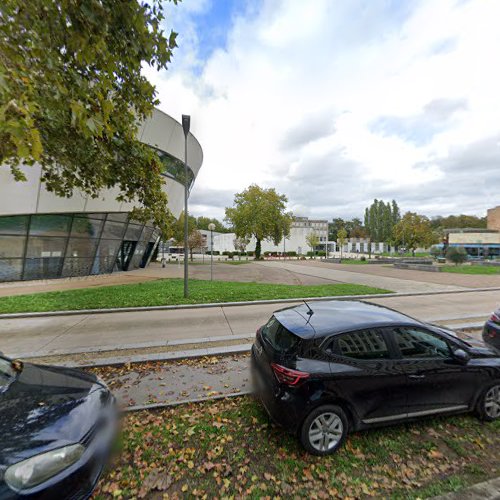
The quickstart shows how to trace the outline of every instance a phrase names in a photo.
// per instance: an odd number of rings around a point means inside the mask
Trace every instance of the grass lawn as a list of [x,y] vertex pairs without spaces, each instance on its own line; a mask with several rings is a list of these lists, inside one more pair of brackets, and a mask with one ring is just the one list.
[[275,299],[319,297],[350,295],[390,293],[386,290],[357,284],[333,284],[308,286],[276,284],[191,280],[189,285],[190,295],[188,299],[183,299],[183,279],[164,279],[144,283],[101,287],[54,292],[49,292],[0,298],[0,313],[30,312],[91,309],[188,304]]
[[471,415],[430,420],[352,434],[342,449],[331,457],[316,457],[306,454],[293,436],[272,425],[260,405],[248,396],[204,403],[180,406],[170,409],[129,414],[124,418],[122,436],[117,454],[98,485],[95,498],[214,498],[347,498],[383,498],[406,499],[425,498],[456,490],[498,475],[500,471],[500,421],[484,424]]
[[251,260],[225,260],[227,261],[223,261],[223,263],[231,265],[237,265],[248,264],[252,262]]
[[442,266],[441,270],[444,272],[465,274],[486,275],[493,275],[500,274],[500,266],[485,266],[477,265],[471,264],[473,265],[457,265],[459,266],[450,265]]

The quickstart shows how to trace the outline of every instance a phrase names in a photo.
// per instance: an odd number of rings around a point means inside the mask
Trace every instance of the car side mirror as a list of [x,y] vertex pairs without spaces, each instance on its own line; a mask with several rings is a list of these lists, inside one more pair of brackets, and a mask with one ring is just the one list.
[[470,356],[467,352],[462,349],[458,349],[454,351],[453,352],[453,358],[461,364],[465,365],[469,362],[470,358]]

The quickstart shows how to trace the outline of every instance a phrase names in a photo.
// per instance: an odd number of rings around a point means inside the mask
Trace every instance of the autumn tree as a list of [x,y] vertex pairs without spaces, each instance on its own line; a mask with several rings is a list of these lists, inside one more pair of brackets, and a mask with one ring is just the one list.
[[225,209],[225,221],[232,225],[236,236],[248,238],[256,237],[255,258],[259,260],[261,253],[261,240],[271,240],[276,246],[285,237],[289,235],[292,217],[286,210],[287,196],[278,194],[274,188],[264,189],[254,184],[235,196],[233,206]]
[[196,248],[202,249],[204,241],[202,235],[199,230],[194,229],[188,236],[188,244],[190,255],[191,261],[193,261],[193,253]]
[[77,190],[96,198],[101,190],[116,186],[119,190],[118,201],[136,201],[144,208],[134,211],[134,216],[143,220],[152,219],[164,230],[168,224],[166,195],[162,190],[162,165],[156,153],[137,139],[138,127],[152,112],[157,103],[154,86],[143,76],[143,66],[148,65],[160,70],[167,67],[176,44],[176,33],[165,34],[162,28],[163,9],[161,0],[146,2],[134,0],[30,0],[2,0],[0,8],[0,163],[8,167],[17,181],[26,181],[22,166],[42,165],[42,180],[47,190],[63,197],[70,197]]
[[308,245],[311,249],[311,251],[314,255],[317,246],[319,245],[320,240],[316,232],[312,231],[308,233],[306,237],[306,241]]
[[341,254],[340,258],[342,259],[343,253],[343,248],[347,240],[347,230],[344,228],[342,228],[338,231],[337,236],[337,241],[340,248],[340,252]]
[[394,226],[393,235],[393,240],[396,245],[405,247],[414,254],[416,248],[421,247],[426,248],[437,242],[438,239],[431,226],[430,221],[426,216],[421,215],[411,212],[407,212],[398,223]]
[[246,249],[250,241],[250,239],[245,237],[235,237],[233,241],[233,245],[236,251],[238,251],[239,255],[239,259],[241,260],[241,253],[246,251]]

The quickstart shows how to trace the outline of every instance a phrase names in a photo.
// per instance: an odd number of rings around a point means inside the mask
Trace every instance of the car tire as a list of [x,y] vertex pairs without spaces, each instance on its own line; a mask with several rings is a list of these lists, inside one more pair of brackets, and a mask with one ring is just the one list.
[[477,403],[476,412],[481,420],[488,421],[493,421],[500,418],[500,381],[498,381],[486,387],[482,393]]
[[314,409],[305,419],[302,425],[300,433],[300,440],[303,446],[309,453],[320,456],[329,455],[335,452],[338,448],[342,446],[348,434],[348,420],[344,411],[341,407],[334,405],[326,405]]

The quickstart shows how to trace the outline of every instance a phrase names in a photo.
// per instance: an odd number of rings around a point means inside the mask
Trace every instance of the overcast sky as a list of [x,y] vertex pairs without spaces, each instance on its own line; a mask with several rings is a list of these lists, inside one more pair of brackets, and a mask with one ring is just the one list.
[[275,188],[289,197],[289,209],[297,215],[317,217],[362,217],[364,209],[374,198],[396,199],[402,209],[429,215],[460,213],[484,215],[487,208],[500,204],[500,0],[263,0],[185,0],[177,6],[167,5],[167,23],[180,33],[170,70],[158,73],[148,69],[145,74],[157,86],[160,108],[180,121],[181,113],[192,114],[192,129],[204,149],[204,162],[191,196],[191,211],[196,215],[223,217],[224,207],[231,205],[234,194],[252,183]]

